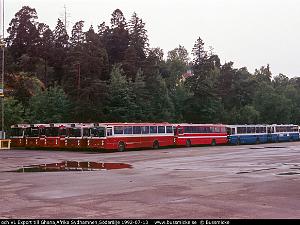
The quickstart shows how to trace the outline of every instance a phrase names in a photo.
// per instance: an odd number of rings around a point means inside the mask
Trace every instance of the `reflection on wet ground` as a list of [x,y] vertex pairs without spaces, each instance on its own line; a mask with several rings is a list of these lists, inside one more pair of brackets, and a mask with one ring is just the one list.
[[10,172],[22,172],[20,173],[27,172],[50,172],[71,171],[92,171],[107,170],[120,169],[131,168],[133,167],[129,164],[121,163],[107,163],[91,162],[67,161],[63,161],[59,163],[42,164],[36,165],[25,166],[16,170]]

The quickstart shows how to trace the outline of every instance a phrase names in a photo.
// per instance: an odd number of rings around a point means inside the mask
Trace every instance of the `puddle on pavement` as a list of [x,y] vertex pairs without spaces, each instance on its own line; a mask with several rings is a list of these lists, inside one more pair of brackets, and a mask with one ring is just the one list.
[[285,173],[280,173],[276,175],[299,175],[300,173],[296,172],[287,172]]
[[22,173],[27,172],[52,172],[73,171],[91,171],[108,170],[119,169],[132,168],[132,165],[123,163],[109,163],[89,162],[67,161],[63,161],[59,163],[42,164],[36,165],[25,166],[16,170],[10,172],[20,172]]

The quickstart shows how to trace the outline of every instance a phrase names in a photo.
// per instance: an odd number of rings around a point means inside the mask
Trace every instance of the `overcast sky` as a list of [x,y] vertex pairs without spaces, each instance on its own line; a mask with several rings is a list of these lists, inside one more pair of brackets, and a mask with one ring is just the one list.
[[290,77],[300,76],[300,0],[294,0],[5,0],[5,23],[7,27],[14,15],[22,6],[27,5],[36,9],[39,19],[37,21],[47,23],[53,30],[58,18],[63,18],[64,10],[66,4],[70,30],[75,21],[84,20],[86,29],[92,24],[96,30],[97,25],[104,21],[109,23],[113,10],[120,8],[128,21],[134,11],[146,24],[151,47],[160,47],[164,50],[165,54],[179,45],[183,45],[190,53],[196,40],[199,36],[204,40],[206,47],[212,46],[221,59],[222,63],[226,61],[233,61],[236,68],[246,66],[250,72],[263,65],[269,64],[274,75],[282,73]]

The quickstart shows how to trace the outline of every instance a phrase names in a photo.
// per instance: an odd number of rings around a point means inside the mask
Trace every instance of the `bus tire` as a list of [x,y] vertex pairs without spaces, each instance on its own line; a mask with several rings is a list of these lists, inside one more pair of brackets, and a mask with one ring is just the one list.
[[159,149],[159,143],[156,139],[153,143],[153,149]]
[[216,146],[216,140],[214,138],[211,143],[211,146]]
[[186,147],[191,147],[191,141],[188,139],[186,142]]
[[121,152],[125,151],[125,143],[123,142],[119,142],[118,147],[118,151]]

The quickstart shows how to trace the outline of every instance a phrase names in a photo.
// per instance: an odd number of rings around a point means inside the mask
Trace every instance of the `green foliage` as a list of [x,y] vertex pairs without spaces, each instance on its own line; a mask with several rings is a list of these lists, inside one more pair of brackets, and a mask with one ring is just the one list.
[[71,108],[71,104],[69,100],[63,90],[59,87],[50,87],[49,89],[41,92],[36,95],[31,97],[29,101],[29,106],[27,110],[27,114],[28,120],[32,123],[45,123],[64,122],[69,120],[69,117]]
[[115,121],[126,122],[131,120],[132,118],[133,111],[135,107],[134,106],[133,98],[131,89],[130,84],[126,79],[127,78],[123,75],[123,71],[120,67],[120,65],[115,65],[112,69],[111,74],[111,78],[109,82],[108,89],[109,93],[106,107],[107,115],[107,119],[110,121]]
[[[12,97],[6,97],[8,98],[4,98],[4,112],[5,124],[4,128],[5,130],[9,130],[10,126],[14,124],[22,123],[25,121],[24,116],[24,108],[22,104],[17,100]],[[2,114],[1,110],[0,112],[0,116]]]

